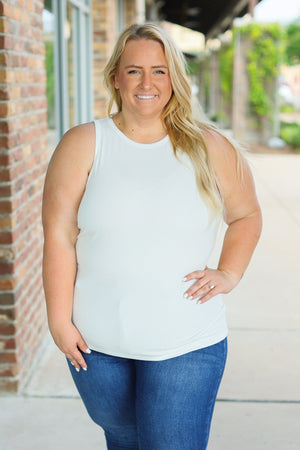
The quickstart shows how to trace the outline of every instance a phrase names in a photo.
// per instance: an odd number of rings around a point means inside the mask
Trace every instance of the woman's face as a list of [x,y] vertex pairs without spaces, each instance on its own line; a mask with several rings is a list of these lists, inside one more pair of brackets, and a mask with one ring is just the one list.
[[172,87],[163,47],[159,42],[151,40],[142,39],[140,40],[131,40],[126,43],[124,50],[121,56],[119,68],[115,78],[114,87],[119,90],[122,101],[122,113],[128,112],[145,117],[160,117],[162,110],[168,102],[172,94]]

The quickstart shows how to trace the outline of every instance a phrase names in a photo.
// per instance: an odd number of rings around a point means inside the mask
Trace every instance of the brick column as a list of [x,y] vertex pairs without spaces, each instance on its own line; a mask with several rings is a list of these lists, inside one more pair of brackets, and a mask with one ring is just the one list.
[[0,194],[0,390],[17,391],[24,383],[44,338],[46,330],[46,318],[41,276],[42,237],[41,220],[41,201],[45,169],[47,164],[47,137],[44,54],[42,21],[43,1],[33,0],[0,1]]
[[[93,0],[92,4],[93,30],[93,75],[94,97],[94,114],[95,118],[102,118],[107,115],[108,94],[103,84],[103,70],[111,54],[118,35],[117,24],[117,2],[109,0]],[[125,26],[129,25],[137,21],[137,19],[144,16],[144,10],[141,1],[133,0],[125,0],[124,5],[124,20]]]
[[96,119],[106,117],[107,111],[108,95],[103,83],[103,70],[110,55],[117,36],[117,13],[116,2],[105,0],[93,0],[92,6],[93,30],[93,76],[94,98],[94,115]]

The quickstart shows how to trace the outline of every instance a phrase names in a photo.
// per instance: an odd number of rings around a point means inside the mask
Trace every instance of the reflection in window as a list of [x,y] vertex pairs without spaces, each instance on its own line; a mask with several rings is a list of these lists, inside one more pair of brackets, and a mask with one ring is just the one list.
[[48,112],[48,125],[50,130],[58,130],[58,137],[62,136],[65,131],[78,124],[91,120],[92,114],[92,94],[91,71],[92,66],[91,55],[91,2],[87,0],[45,0],[43,13],[46,54],[47,88]]
[[124,0],[118,0],[117,5],[117,29],[119,34],[123,31],[124,25]]
[[47,111],[48,131],[48,140],[50,148],[52,148],[56,145],[58,137],[56,120],[55,119],[55,68],[54,64],[55,56],[54,54],[55,50],[55,19],[52,8],[52,1],[45,1],[45,6],[43,12],[43,25],[45,49],[46,82]]
[[77,8],[73,7],[69,2],[67,8],[67,21],[65,25],[65,36],[67,40],[68,54],[68,83],[69,105],[69,127],[75,126],[78,122],[78,106],[77,102],[78,98],[78,67],[77,63],[78,59],[78,47],[76,44],[76,36],[78,36],[78,13]]

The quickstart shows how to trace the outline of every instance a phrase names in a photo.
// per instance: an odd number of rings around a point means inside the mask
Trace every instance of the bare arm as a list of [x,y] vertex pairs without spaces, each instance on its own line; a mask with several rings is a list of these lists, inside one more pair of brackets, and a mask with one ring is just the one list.
[[199,279],[187,292],[191,299],[203,296],[199,302],[203,303],[219,293],[228,293],[238,284],[249,263],[260,236],[262,224],[261,212],[257,199],[252,175],[248,165],[243,158],[243,180],[241,180],[236,169],[237,164],[235,151],[229,143],[221,136],[215,134],[207,136],[207,145],[210,158],[224,196],[224,219],[228,226],[225,236],[217,270],[207,269],[193,272],[187,275],[186,280]]
[[92,164],[95,141],[94,123],[89,123],[71,129],[63,137],[54,153],[49,165],[45,182],[42,213],[44,233],[43,280],[46,299],[49,328],[54,340],[57,345],[67,356],[77,369],[81,367],[86,368],[86,364],[78,348],[82,351],[87,351],[87,346],[79,332],[72,323],[73,292],[76,273],[76,262],[75,245],[78,233],[77,220],[78,207],[85,189],[88,174]]

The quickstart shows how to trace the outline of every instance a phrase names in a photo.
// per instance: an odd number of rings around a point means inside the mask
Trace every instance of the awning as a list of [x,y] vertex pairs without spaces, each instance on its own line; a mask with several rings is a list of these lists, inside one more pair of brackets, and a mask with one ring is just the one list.
[[254,4],[260,1],[250,0],[156,0],[159,15],[161,20],[165,20],[191,29],[205,34],[207,38],[212,38],[217,36],[228,29],[232,24],[234,18],[243,16],[249,11],[249,4]]

